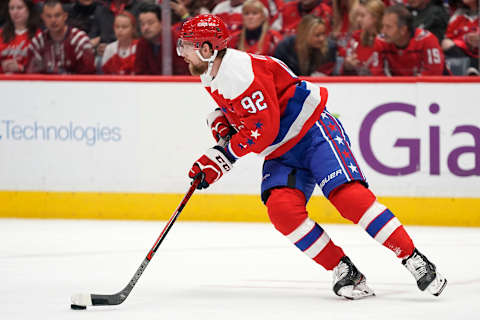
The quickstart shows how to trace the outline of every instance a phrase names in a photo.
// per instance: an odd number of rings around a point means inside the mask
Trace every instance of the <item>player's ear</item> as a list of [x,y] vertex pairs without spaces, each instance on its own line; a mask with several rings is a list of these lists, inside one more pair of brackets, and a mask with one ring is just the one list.
[[204,42],[201,47],[200,49],[202,56],[206,58],[210,58],[213,54],[212,46],[208,42]]

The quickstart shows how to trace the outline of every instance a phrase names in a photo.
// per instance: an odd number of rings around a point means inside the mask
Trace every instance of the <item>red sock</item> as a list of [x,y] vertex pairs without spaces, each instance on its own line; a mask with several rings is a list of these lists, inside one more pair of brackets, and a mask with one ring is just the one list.
[[268,210],[269,217],[275,228],[288,238],[302,251],[316,262],[328,270],[332,270],[339,262],[341,258],[345,255],[342,249],[333,243],[326,232],[316,223],[308,217],[305,205],[305,198],[302,192],[296,189],[286,188],[281,188],[277,189],[273,189],[266,203]]
[[376,201],[375,195],[368,189],[359,182],[353,182],[341,186],[334,190],[329,199],[343,217],[359,225],[365,229],[370,236],[395,253],[400,258],[408,257],[413,252],[414,248],[413,242],[403,226],[390,210]]

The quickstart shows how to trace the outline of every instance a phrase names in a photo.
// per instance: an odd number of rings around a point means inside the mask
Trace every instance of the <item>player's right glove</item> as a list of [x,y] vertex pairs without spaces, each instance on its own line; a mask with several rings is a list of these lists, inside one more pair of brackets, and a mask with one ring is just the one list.
[[204,189],[221,178],[224,174],[228,172],[233,168],[233,163],[236,161],[230,157],[227,152],[223,147],[217,145],[212,148],[208,149],[203,156],[198,159],[193,165],[191,169],[188,174],[190,178],[194,179],[202,179],[196,189]]
[[213,136],[217,143],[218,143],[220,139],[227,141],[231,138],[232,135],[236,133],[234,129],[230,124],[227,119],[224,115],[219,108],[217,108],[207,116],[207,124],[211,130]]

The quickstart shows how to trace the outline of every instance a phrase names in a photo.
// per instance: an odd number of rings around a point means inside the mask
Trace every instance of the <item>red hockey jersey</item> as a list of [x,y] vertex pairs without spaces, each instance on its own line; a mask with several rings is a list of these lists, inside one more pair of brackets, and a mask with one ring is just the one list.
[[446,33],[446,37],[454,41],[455,45],[461,48],[470,56],[479,58],[478,57],[479,52],[478,48],[472,48],[468,46],[464,38],[466,34],[473,32],[479,32],[478,25],[479,27],[479,17],[477,13],[470,15],[468,13],[465,9],[458,9],[450,19],[447,29]]
[[346,56],[349,56],[353,54],[356,54],[359,64],[355,70],[343,70],[341,74],[352,74],[365,75],[370,73],[370,68],[378,68],[379,64],[378,55],[375,51],[375,43],[380,40],[376,37],[372,46],[366,46],[362,45],[361,38],[361,29],[354,32],[347,45],[346,52]]
[[242,8],[241,4],[233,8],[230,1],[223,1],[218,4],[215,7],[212,11],[212,15],[213,14],[221,18],[223,22],[227,25],[230,31],[233,32],[240,30],[243,24]]
[[303,15],[310,14],[320,17],[325,21],[328,32],[331,28],[332,10],[330,6],[322,2],[318,5],[308,12],[300,12],[300,0],[294,0],[294,1],[288,2],[281,8],[280,7],[279,13],[272,23],[272,29],[279,31],[283,36],[291,35],[296,33],[297,27]]
[[[27,30],[21,33],[16,33],[14,38],[8,43],[4,43],[2,35],[2,31],[0,28],[0,73],[4,72],[1,66],[1,62],[6,60],[15,59],[19,67],[23,71],[25,68],[27,63],[28,47],[31,43],[31,39],[29,39]],[[40,32],[38,30],[37,34]]]
[[251,152],[263,155],[268,159],[278,157],[293,147],[319,118],[321,113],[324,109],[328,96],[326,88],[316,86],[308,82],[299,80],[280,60],[270,57],[250,54],[234,49],[228,49],[213,81],[206,75],[201,76],[203,85],[219,106],[230,123],[237,131],[230,140],[226,149],[233,157],[238,158]]
[[[445,70],[444,56],[437,39],[431,32],[417,28],[413,37],[405,48],[399,48],[395,45],[387,42],[379,36],[375,44],[375,51],[378,55],[379,60],[379,64],[370,68],[372,75],[388,75],[389,73],[394,76],[409,76],[442,75]],[[383,68],[386,62],[386,70]]]
[[28,50],[28,56],[29,62],[27,66],[27,73],[67,74],[95,74],[96,70],[94,62],[94,53],[88,37],[85,32],[75,28],[69,27],[63,40],[59,42],[54,41],[50,36],[48,30],[43,31],[33,38]]
[[133,40],[132,42],[127,50],[119,50],[118,40],[106,46],[104,54],[102,58],[102,70],[104,74],[130,75],[134,74],[134,67],[136,51],[138,40]]

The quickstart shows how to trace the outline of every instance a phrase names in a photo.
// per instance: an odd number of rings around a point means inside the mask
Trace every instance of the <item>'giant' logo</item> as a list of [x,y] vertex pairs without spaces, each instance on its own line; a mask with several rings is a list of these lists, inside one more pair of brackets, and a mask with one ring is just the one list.
[[[368,113],[361,125],[359,135],[361,152],[366,162],[375,170],[383,174],[392,176],[399,175],[407,175],[420,170],[420,139],[412,139],[400,138],[396,140],[394,147],[404,147],[409,149],[409,161],[405,166],[399,167],[392,167],[379,161],[375,156],[371,144],[371,131],[374,124],[377,121],[384,115],[391,112],[402,112],[410,115],[416,118],[416,106],[403,103],[389,103],[378,106]],[[467,176],[480,175],[480,128],[473,125],[459,125],[453,130],[452,135],[460,133],[467,133],[472,136],[474,142],[473,146],[464,146],[458,147],[450,151],[448,155],[447,166],[451,173],[458,176]],[[432,175],[440,175],[440,126],[429,126],[429,173]],[[466,153],[472,153],[474,158],[474,164],[472,168],[460,168],[458,159],[461,155]],[[429,107],[430,113],[435,114],[439,112],[440,108],[438,104],[434,103]]]

